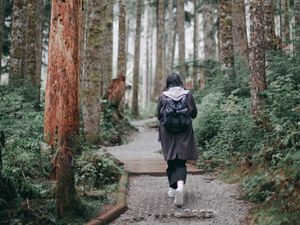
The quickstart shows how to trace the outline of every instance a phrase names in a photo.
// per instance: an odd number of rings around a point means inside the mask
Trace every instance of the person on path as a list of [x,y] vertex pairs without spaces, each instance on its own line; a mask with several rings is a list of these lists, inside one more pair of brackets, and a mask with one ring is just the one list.
[[[191,120],[197,116],[197,110],[193,96],[184,86],[181,78],[177,73],[172,73],[167,78],[164,90],[158,99],[157,110],[157,117],[160,122],[159,131],[159,140],[161,144],[165,161],[167,161],[168,166],[166,171],[169,183],[169,189],[167,193],[169,197],[174,198],[174,204],[179,207],[183,206],[184,191],[184,187],[187,175],[186,160],[197,160],[197,150],[195,138]],[[170,132],[165,125],[166,121],[166,113],[165,113],[168,102],[171,98],[176,103],[183,99],[184,97],[185,99],[189,122],[187,126],[183,131],[177,132]]]

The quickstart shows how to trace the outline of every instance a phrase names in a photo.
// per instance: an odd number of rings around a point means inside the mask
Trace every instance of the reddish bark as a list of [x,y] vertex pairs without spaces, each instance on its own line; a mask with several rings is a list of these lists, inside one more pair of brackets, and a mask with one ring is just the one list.
[[113,79],[109,87],[105,96],[105,99],[107,99],[110,105],[115,106],[117,109],[125,93],[125,76],[121,75],[119,75],[119,77],[115,79]]
[[78,92],[79,58],[79,30],[80,26],[79,15],[79,10],[80,0],[65,1],[53,0],[52,5],[51,25],[49,47],[49,65],[46,89],[45,98],[45,122],[44,131],[46,143],[56,146],[60,146],[63,144],[69,145],[73,138],[77,136],[79,132],[79,115]]
[[72,212],[77,206],[77,201],[76,192],[74,184],[73,161],[72,151],[70,147],[76,139],[79,133],[79,106],[78,101],[79,55],[80,41],[79,43],[80,16],[79,12],[80,6],[80,0],[65,1],[57,0],[52,0],[51,22],[49,48],[49,60],[45,102],[45,120],[44,129],[46,142],[59,149],[53,161],[54,169],[52,176],[57,179],[57,186],[56,193],[58,214],[61,218],[68,212]]

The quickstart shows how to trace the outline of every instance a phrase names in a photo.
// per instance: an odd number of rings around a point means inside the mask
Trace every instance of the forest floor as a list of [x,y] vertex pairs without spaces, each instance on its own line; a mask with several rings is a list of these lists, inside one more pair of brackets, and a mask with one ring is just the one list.
[[144,225],[151,224],[190,225],[194,224],[201,225],[233,225],[246,224],[246,219],[252,204],[241,199],[237,184],[228,184],[218,179],[212,174],[201,174],[201,171],[190,165],[188,167],[188,176],[186,184],[186,192],[184,204],[182,208],[175,207],[173,203],[173,199],[167,196],[168,184],[165,174],[166,164],[161,153],[161,146],[157,139],[158,135],[157,130],[152,128],[147,128],[145,125],[155,119],[147,119],[133,122],[133,125],[137,127],[139,131],[128,144],[114,147],[108,147],[107,151],[121,161],[124,162],[125,168],[129,173],[130,176],[128,197],[127,202],[128,206],[128,210],[110,224],[117,225],[124,225],[129,224]]

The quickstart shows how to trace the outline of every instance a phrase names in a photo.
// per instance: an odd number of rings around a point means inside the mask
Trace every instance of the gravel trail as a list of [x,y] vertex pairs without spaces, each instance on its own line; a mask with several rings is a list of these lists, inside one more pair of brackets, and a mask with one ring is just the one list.
[[[246,224],[245,219],[252,205],[239,198],[238,189],[237,185],[233,184],[227,184],[209,175],[193,175],[189,174],[187,178],[185,200],[182,208],[175,207],[173,203],[173,199],[167,196],[168,184],[166,176],[162,177],[146,176],[134,176],[130,177],[130,182],[127,202],[128,204],[128,210],[117,219],[110,224],[114,225],[125,225],[129,224],[138,225],[161,225],[165,224],[176,225],[234,225]],[[138,127],[140,133],[129,144],[117,147],[108,148],[107,150],[122,161],[130,162],[131,159],[139,159],[141,162],[146,161],[150,158],[163,158],[158,152],[161,148],[159,143],[157,143],[157,132],[153,129],[145,129],[144,124],[150,120],[144,120],[133,123]]]

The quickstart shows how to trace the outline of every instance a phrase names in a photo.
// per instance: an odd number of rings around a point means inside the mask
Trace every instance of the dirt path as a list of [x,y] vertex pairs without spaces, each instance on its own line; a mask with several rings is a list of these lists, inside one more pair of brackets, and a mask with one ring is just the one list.
[[[144,127],[145,123],[151,120],[135,121],[134,125],[139,129],[139,133],[135,136],[133,141],[126,145],[106,149],[117,158],[125,163],[125,168],[131,173],[128,200],[128,210],[111,224],[116,225],[125,225],[129,224],[146,225],[158,225],[162,224],[179,225],[238,225],[242,223],[248,213],[251,205],[239,199],[236,185],[230,184],[226,184],[221,181],[207,175],[193,175],[202,172],[190,167],[186,185],[186,196],[183,208],[178,208],[173,205],[173,199],[169,198],[166,193],[168,186],[167,180],[164,173],[166,168],[163,160],[163,156],[159,153],[161,147],[157,140],[157,131],[154,129],[148,129]],[[158,175],[163,175],[161,177],[145,175],[143,174]]]

